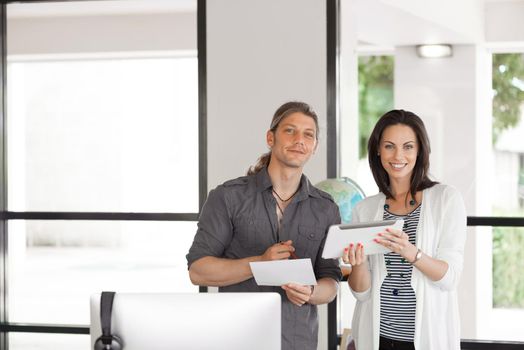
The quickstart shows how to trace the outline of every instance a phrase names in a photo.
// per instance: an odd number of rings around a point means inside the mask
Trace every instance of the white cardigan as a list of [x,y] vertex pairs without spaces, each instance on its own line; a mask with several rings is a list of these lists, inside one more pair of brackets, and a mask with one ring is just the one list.
[[[445,261],[449,267],[443,278],[438,281],[433,281],[426,277],[414,266],[411,283],[416,295],[416,313],[414,342],[416,350],[460,350],[460,323],[458,310],[457,287],[463,267],[463,255],[466,236],[466,213],[461,195],[457,190],[449,186],[438,184],[423,191],[420,217],[417,229],[416,244],[426,255]],[[357,300],[352,323],[352,332],[357,350],[378,350],[380,333],[380,289],[387,272],[383,254],[367,256],[371,274],[371,288],[359,293],[351,290]],[[358,203],[352,214],[352,222],[362,222],[383,220],[383,207],[385,203],[385,194],[379,193]]]

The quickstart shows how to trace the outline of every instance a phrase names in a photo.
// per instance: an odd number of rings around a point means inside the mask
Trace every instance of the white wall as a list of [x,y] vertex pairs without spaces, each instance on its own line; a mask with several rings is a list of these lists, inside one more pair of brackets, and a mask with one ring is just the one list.
[[8,55],[38,54],[91,53],[133,51],[188,50],[196,51],[196,13],[177,13],[134,15],[80,16],[70,17],[32,17],[10,18],[7,23],[8,38],[7,49]]
[[319,115],[321,132],[319,149],[306,167],[305,172],[314,184],[326,177],[326,17],[325,2],[313,0],[263,1],[223,0],[207,2],[208,146],[208,183],[210,189],[229,179],[244,175],[248,167],[254,164],[259,156],[266,151],[265,137],[274,111],[283,103],[290,100],[302,100],[312,105]]
[[422,59],[417,56],[414,47],[405,47],[396,49],[395,54],[394,89],[395,107],[413,111],[422,118],[427,127],[432,147],[430,173],[440,181],[451,184],[459,188],[465,198],[468,208],[468,213],[473,214],[475,199],[473,183],[475,179],[475,131],[474,127],[476,116],[476,68],[477,54],[475,46],[461,45],[453,47],[453,57],[441,59]]
[[502,1],[486,2],[485,15],[485,38],[487,42],[522,42],[524,39],[524,2],[520,1],[509,0],[507,1]]
[[357,21],[358,17],[356,0],[347,0],[340,3],[340,28],[339,57],[340,64],[339,67],[339,95],[338,100],[340,107],[340,120],[338,126],[340,136],[338,141],[339,147],[339,176],[348,177],[357,181],[359,158],[358,152],[359,144],[359,111],[358,100],[359,102],[358,86]]

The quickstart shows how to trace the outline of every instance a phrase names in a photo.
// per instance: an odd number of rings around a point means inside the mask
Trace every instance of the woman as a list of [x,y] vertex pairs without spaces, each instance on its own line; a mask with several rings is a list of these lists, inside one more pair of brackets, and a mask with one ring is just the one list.
[[366,256],[362,244],[346,247],[343,260],[354,267],[348,278],[350,288],[357,300],[352,325],[357,350],[409,349],[426,350],[460,350],[460,337],[457,295],[456,291],[463,265],[463,254],[466,235],[466,214],[462,198],[456,189],[430,180],[428,176],[430,145],[423,121],[411,111],[393,110],[380,117],[368,141],[369,163],[380,193],[364,200],[355,207],[352,218],[354,222],[363,222],[396,219],[404,219],[404,230],[388,229],[378,234],[375,242],[391,250],[391,253]]

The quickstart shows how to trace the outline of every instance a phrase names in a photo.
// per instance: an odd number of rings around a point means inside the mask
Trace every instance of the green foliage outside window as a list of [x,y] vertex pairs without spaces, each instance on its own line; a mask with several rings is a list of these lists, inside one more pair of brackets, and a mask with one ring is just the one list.
[[375,124],[382,114],[392,109],[394,104],[393,95],[393,82],[394,60],[393,56],[363,56],[359,58],[358,70],[359,76],[359,157],[361,159],[367,156],[367,141]]
[[[498,308],[524,308],[524,228],[520,227],[493,227],[493,307]],[[521,217],[524,213],[520,213]]]
[[[524,227],[508,227],[504,228],[493,227],[493,306],[500,308],[524,308]],[[521,107],[524,103],[524,54],[518,53],[514,54],[494,54],[492,63],[493,87],[493,143],[496,144],[498,138],[506,129],[510,129],[518,125],[522,114]],[[518,212],[509,213],[505,211],[496,210],[498,216],[524,216],[524,212],[522,209]],[[524,185],[524,175],[522,167],[516,175],[520,186]]]
[[500,134],[505,130],[516,126],[521,118],[521,106],[524,101],[524,54],[516,53],[511,54],[494,54],[492,62],[493,88],[494,97],[493,98],[493,142],[495,144]]

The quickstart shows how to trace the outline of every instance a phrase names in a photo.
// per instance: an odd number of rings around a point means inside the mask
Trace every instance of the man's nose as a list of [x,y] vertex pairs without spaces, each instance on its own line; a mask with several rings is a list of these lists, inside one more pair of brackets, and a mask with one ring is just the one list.
[[298,144],[304,144],[304,136],[302,134],[298,133],[297,133],[295,137],[295,143]]

